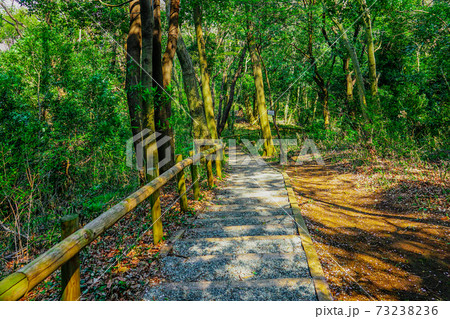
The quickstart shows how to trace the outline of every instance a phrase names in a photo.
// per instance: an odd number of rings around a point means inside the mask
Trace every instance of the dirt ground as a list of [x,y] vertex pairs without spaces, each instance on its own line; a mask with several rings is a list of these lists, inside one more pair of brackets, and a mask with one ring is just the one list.
[[335,300],[450,300],[449,285],[450,260],[449,251],[450,238],[449,227],[449,181],[445,179],[431,178],[434,172],[427,172],[419,168],[409,167],[397,171],[387,163],[377,170],[353,171],[343,164],[319,166],[314,161],[297,167],[292,161],[285,169],[292,180],[300,207],[313,240]]

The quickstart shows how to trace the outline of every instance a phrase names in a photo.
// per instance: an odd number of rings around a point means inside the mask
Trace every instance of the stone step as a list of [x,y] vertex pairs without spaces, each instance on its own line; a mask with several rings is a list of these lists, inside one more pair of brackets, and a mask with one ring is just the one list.
[[206,255],[215,255],[238,254],[257,253],[261,254],[266,253],[303,253],[300,236],[296,235],[281,235],[279,236],[249,236],[221,238],[188,239],[176,241],[173,246],[173,251],[174,255],[182,256],[186,257]]
[[239,182],[229,183],[229,186],[236,188],[243,188],[249,190],[257,190],[255,189],[262,190],[283,189],[285,189],[285,186],[284,182],[279,182],[259,183],[247,181],[241,181],[243,182]]
[[233,280],[237,281],[284,278],[300,278],[309,276],[309,269],[305,254],[251,254],[219,256],[215,255],[186,258],[171,256],[166,257],[161,260],[162,266],[162,274],[167,281],[176,282],[215,281],[222,281]]
[[257,189],[236,188],[225,188],[220,190],[217,195],[217,198],[232,197],[236,196],[240,198],[245,197],[245,198],[254,197],[265,197],[263,196],[270,197],[287,196],[287,190],[284,189],[280,190]]
[[265,206],[257,205],[253,205],[249,207],[245,205],[234,204],[230,205],[217,205],[207,206],[205,210],[206,214],[207,212],[232,211],[238,212],[260,211],[281,211],[280,215],[284,213],[286,211],[290,212],[291,210],[290,204],[283,204],[279,203],[281,204],[274,207],[271,205],[263,205]]
[[292,209],[274,209],[270,210],[266,209],[262,210],[252,210],[250,207],[249,209],[237,210],[229,210],[217,211],[205,212],[197,215],[198,219],[221,218],[219,219],[228,218],[238,218],[263,217],[267,217],[281,215],[292,215]]
[[238,178],[242,178],[246,176],[248,176],[254,178],[258,178],[259,174],[262,174],[261,178],[266,177],[270,177],[270,178],[274,177],[278,178],[280,174],[277,172],[272,171],[274,170],[265,169],[261,169],[258,167],[252,168],[254,167],[250,167],[250,168],[241,169],[237,170],[233,170],[233,172],[227,174],[227,178],[233,178],[231,179]]
[[265,225],[270,224],[274,225],[283,224],[294,225],[294,220],[292,216],[285,214],[282,215],[268,216],[240,217],[229,217],[225,215],[221,218],[214,218],[198,219],[194,220],[193,225],[196,227],[216,227],[227,226],[250,225]]
[[284,184],[284,181],[283,176],[279,176],[279,175],[271,177],[256,177],[251,175],[253,174],[248,173],[248,176],[244,177],[235,178],[233,177],[227,178],[227,183],[228,181],[231,186],[235,183],[244,183],[242,182],[253,183],[263,184],[266,183],[273,183]]
[[227,237],[250,236],[262,236],[285,235],[293,235],[297,234],[297,228],[290,225],[242,225],[240,226],[229,226],[221,227],[201,228],[197,228],[189,229],[185,234],[183,238],[189,239],[200,238],[222,238]]
[[271,206],[276,208],[280,204],[288,204],[289,200],[287,196],[269,196],[265,197],[248,197],[250,198],[242,197],[235,197],[219,198],[214,202],[220,205],[226,205],[233,204],[238,205],[236,204],[247,205],[249,208],[252,205],[256,205]]
[[[250,191],[248,187],[245,187],[229,185],[228,185],[228,186],[218,189],[218,194],[220,194],[223,192],[231,192],[235,193],[242,192],[240,193],[255,192],[275,192],[273,193],[281,192],[283,193],[288,191],[283,187],[284,188],[264,187],[257,187],[259,189],[254,189],[255,187],[251,187]],[[252,186],[258,185],[256,184],[249,184]]]
[[233,177],[227,178],[227,185],[231,185],[238,183],[256,183],[260,184],[267,183],[272,183],[271,185],[277,184],[277,186],[284,186],[285,185],[284,180],[281,176],[270,178],[254,178],[251,173],[246,173],[248,174],[242,174],[246,177]]
[[200,301],[200,300],[235,301],[298,301],[302,300],[309,301],[317,300],[313,284],[312,279],[308,278],[302,278],[294,279],[290,278],[284,279],[251,280],[247,281],[225,281],[211,282],[207,281],[199,282],[177,283],[165,283],[149,288],[144,296],[144,300],[157,300],[162,301],[167,300]]

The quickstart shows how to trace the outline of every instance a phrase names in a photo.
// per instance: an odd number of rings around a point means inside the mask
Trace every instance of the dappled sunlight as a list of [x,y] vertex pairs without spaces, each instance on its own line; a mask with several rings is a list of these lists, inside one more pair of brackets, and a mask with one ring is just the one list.
[[[405,203],[403,209],[400,202],[393,203],[388,200],[390,194],[395,193],[395,186],[405,190],[407,186],[399,181],[393,182],[389,188],[373,192],[365,186],[358,175],[330,166],[309,165],[289,166],[285,169],[292,179],[299,205],[313,239],[330,286],[336,300],[368,300],[372,298],[383,300],[446,300],[450,297],[447,284],[449,271],[449,254],[446,246],[449,240],[449,230],[446,221],[435,214],[421,214]],[[430,192],[438,190],[442,186],[429,183],[415,183],[414,185],[425,187]],[[422,189],[416,189],[415,193],[421,194]]]

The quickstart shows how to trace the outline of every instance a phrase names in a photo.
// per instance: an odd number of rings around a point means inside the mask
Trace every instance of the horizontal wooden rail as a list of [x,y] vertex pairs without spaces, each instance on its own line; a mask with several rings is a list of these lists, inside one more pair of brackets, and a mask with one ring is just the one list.
[[0,301],[7,300],[18,300],[55,271],[75,256],[86,246],[121,219],[187,167],[199,162],[204,158],[222,149],[222,145],[218,145],[184,160],[178,163],[143,187],[90,222],[82,228],[78,230],[39,256],[31,262],[12,274],[0,281]]

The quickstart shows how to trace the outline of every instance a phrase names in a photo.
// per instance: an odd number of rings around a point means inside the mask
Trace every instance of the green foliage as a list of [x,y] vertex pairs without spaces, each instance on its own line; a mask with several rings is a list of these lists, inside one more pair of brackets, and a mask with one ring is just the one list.
[[86,209],[83,202],[106,190],[120,193],[129,183],[134,184],[134,180],[130,178],[132,171],[125,166],[125,145],[130,133],[128,116],[122,91],[116,89],[121,86],[121,79],[111,65],[111,56],[100,51],[99,44],[109,51],[108,44],[101,39],[78,41],[70,30],[53,28],[41,23],[27,28],[23,35],[11,49],[0,54],[0,151],[2,155],[0,181],[2,188],[0,209],[2,220],[13,220],[17,217],[25,225],[33,219],[32,228],[40,226],[40,222],[48,220],[48,216],[53,216],[51,223],[55,222],[55,217],[72,212],[96,214],[103,209],[101,200]]

